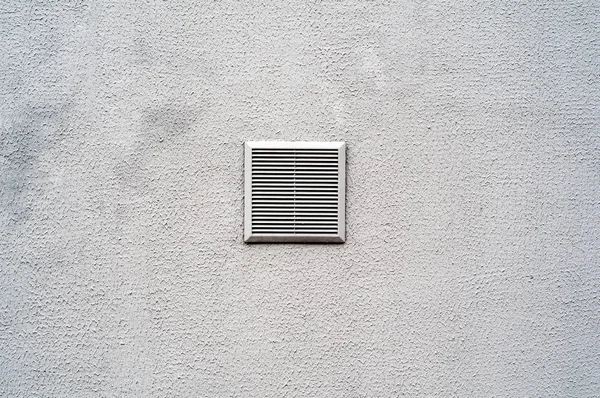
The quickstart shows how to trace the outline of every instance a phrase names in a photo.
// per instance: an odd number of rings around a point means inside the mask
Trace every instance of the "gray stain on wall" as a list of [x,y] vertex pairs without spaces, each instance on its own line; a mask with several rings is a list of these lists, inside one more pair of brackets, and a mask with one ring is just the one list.
[[73,104],[65,103],[30,106],[17,114],[5,118],[0,128],[1,143],[0,148],[0,155],[3,161],[3,170],[0,174],[0,182],[3,188],[0,195],[2,209],[9,214],[9,224],[19,224],[27,218],[30,210],[32,198],[30,194],[32,190],[38,189],[40,184],[44,184],[44,180],[52,176],[47,175],[43,168],[39,167],[39,158],[50,151],[60,146],[69,130],[69,114]]
[[162,144],[165,140],[170,141],[180,135],[188,134],[190,127],[199,117],[202,112],[197,109],[193,110],[186,106],[181,104],[182,100],[170,100],[168,104],[157,108],[149,108],[144,111],[142,119],[142,128],[147,130],[147,135],[142,140],[142,146],[146,146],[152,147],[157,144]]
[[170,100],[167,104],[159,107],[148,107],[143,110],[139,123],[139,129],[140,133],[130,138],[134,143],[132,149],[124,154],[125,159],[114,167],[119,180],[127,186],[134,189],[137,195],[148,194],[149,184],[155,174],[152,169],[155,159],[162,151],[184,146],[193,125],[201,115],[201,111],[181,104],[181,100]]

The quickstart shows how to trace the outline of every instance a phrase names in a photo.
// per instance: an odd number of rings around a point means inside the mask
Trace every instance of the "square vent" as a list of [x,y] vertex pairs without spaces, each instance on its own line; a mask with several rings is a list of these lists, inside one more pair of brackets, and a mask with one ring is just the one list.
[[345,242],[345,142],[245,142],[245,214],[244,237],[245,242]]

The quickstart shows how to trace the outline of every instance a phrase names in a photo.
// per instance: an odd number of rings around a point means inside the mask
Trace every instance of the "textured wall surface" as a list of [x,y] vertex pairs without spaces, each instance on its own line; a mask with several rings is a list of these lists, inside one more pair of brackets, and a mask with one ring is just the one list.
[[[206,2],[188,1],[2,1],[0,4],[0,397],[202,397],[581,396],[600,396],[600,5],[597,0],[577,1],[363,1]],[[342,245],[243,245],[243,141],[260,140],[345,140],[348,145],[347,243]]]

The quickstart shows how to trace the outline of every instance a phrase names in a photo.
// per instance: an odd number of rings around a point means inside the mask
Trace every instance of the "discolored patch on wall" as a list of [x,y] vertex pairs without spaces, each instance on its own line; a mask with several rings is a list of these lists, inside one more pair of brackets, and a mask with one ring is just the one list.
[[39,163],[42,156],[55,148],[59,148],[65,137],[65,131],[69,129],[71,111],[74,104],[68,103],[58,104],[47,104],[28,107],[14,116],[8,116],[0,121],[0,135],[1,139],[0,152],[0,187],[0,203],[6,215],[6,227],[18,225],[27,219],[31,210],[32,204],[35,200],[35,192],[39,191],[40,185],[48,177],[47,173]]
[[130,153],[126,153],[123,160],[116,165],[115,173],[120,183],[132,190],[135,194],[143,196],[149,192],[149,184],[156,172],[151,167],[154,160],[164,151],[169,151],[179,147],[183,144],[193,125],[198,119],[201,112],[181,103],[182,101],[175,100],[160,106],[150,107],[143,110],[139,123],[139,131],[134,139],[135,143]]
[[144,143],[150,146],[165,143],[165,140],[171,140],[182,134],[186,134],[189,130],[190,126],[198,119],[198,112],[191,109],[183,105],[179,105],[175,102],[156,108],[147,108],[142,119],[142,126],[148,129],[146,135]]

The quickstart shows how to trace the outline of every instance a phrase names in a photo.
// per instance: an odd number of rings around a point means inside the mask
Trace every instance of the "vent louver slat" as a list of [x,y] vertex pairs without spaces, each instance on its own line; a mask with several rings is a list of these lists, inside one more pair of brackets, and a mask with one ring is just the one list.
[[343,242],[345,238],[344,194],[345,170],[345,145],[341,143],[246,143],[246,212],[245,241],[253,242]]

